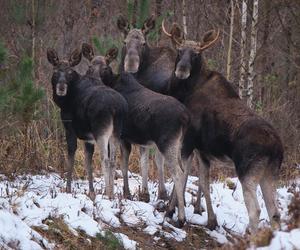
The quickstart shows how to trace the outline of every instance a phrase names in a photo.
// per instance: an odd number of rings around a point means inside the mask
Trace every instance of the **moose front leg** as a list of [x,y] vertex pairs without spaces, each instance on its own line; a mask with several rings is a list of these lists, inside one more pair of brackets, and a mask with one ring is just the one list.
[[92,159],[94,151],[94,145],[88,142],[85,142],[84,147],[85,161],[85,165],[88,176],[89,188],[89,194],[92,200],[93,198],[94,200],[95,195],[93,183],[93,176]]
[[150,197],[148,187],[148,180],[149,162],[149,148],[147,147],[142,147],[141,145],[140,150],[140,158],[141,166],[142,184],[142,189],[140,195],[140,200],[145,202],[149,202],[150,201]]
[[68,155],[67,164],[68,168],[67,173],[67,180],[66,191],[67,193],[71,193],[71,187],[72,177],[74,166],[75,154],[77,147],[77,138],[72,128],[66,128],[66,135],[67,147]]

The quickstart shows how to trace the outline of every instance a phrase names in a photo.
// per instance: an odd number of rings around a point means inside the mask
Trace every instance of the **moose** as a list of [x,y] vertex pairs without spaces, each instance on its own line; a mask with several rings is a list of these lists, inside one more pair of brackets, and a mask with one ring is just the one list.
[[109,65],[109,59],[112,55],[111,50],[104,56],[95,56],[92,46],[83,43],[82,49],[82,53],[90,62],[90,68],[88,72],[92,74],[99,72],[99,77],[104,80],[104,84],[111,86],[120,93],[126,100],[128,104],[128,116],[124,124],[122,133],[121,154],[121,164],[124,177],[124,196],[130,196],[129,191],[127,175],[128,169],[128,159],[131,148],[131,144],[136,144],[141,146],[145,151],[149,146],[154,145],[165,160],[175,185],[175,190],[178,203],[178,217],[177,226],[182,227],[185,222],[183,187],[183,177],[186,163],[181,160],[181,152],[182,142],[190,120],[189,113],[183,104],[176,100],[175,98],[157,93],[143,86],[129,73],[121,72],[120,76],[114,75]]
[[[124,36],[124,44],[121,55],[120,72],[124,72],[131,73],[138,81],[142,85],[156,92],[164,94],[166,92],[168,80],[171,77],[174,63],[176,58],[176,51],[172,48],[168,46],[154,47],[150,47],[147,41],[147,36],[151,30],[155,29],[155,18],[152,14],[144,23],[141,29],[135,28],[130,28],[130,25],[127,19],[122,16],[119,17],[117,21],[117,26]],[[148,187],[147,183],[149,162],[149,150],[145,150],[144,148],[140,148],[141,162],[142,184],[143,196],[145,201],[149,201]],[[155,158],[155,162],[159,172],[159,187],[158,198],[165,200],[168,198],[164,182],[164,173],[163,169],[164,163],[164,158],[156,151]]]
[[93,184],[92,161],[94,150],[94,144],[97,144],[100,150],[101,165],[104,173],[105,185],[105,191],[109,198],[113,198],[113,193],[114,169],[116,165],[116,150],[113,149],[119,144],[124,121],[126,118],[128,107],[126,100],[117,92],[103,84],[100,79],[95,78],[91,76],[82,76],[75,71],[74,67],[80,63],[82,56],[81,50],[75,49],[68,60],[60,60],[55,49],[47,49],[47,56],[49,63],[53,65],[53,71],[52,78],[53,100],[60,109],[61,113],[61,119],[65,128],[68,153],[68,166],[66,191],[71,193],[71,183],[74,164],[74,159],[77,146],[77,138],[84,141],[85,165],[88,173],[89,189],[91,199],[95,196]]
[[[204,193],[208,209],[208,227],[212,229],[218,224],[211,205],[209,186],[209,168],[211,159],[226,156],[232,159],[239,179],[242,185],[244,199],[249,216],[249,224],[251,232],[255,232],[258,226],[260,209],[256,195],[256,187],[260,184],[267,210],[271,223],[278,223],[280,218],[276,205],[275,195],[276,191],[275,187],[283,157],[283,149],[281,141],[274,128],[266,121],[249,108],[239,97],[231,84],[220,73],[209,70],[201,53],[214,45],[218,39],[220,32],[213,30],[205,33],[202,43],[185,39],[184,35],[179,26],[174,23],[169,33],[162,22],[162,31],[170,38],[177,50],[177,56],[173,72],[168,84],[168,94],[175,97],[187,107],[191,114],[191,125],[188,129],[183,147],[183,158],[189,157],[194,149],[198,158],[199,178],[199,187]],[[200,199],[196,203],[200,205]]]

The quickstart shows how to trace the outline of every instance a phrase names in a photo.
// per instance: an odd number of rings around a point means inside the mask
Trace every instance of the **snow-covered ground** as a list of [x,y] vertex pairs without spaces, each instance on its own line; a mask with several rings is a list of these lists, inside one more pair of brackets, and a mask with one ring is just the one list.
[[[94,202],[86,195],[88,188],[87,181],[77,180],[73,182],[73,194],[64,193],[65,181],[56,174],[47,174],[49,175],[25,176],[19,177],[13,182],[7,180],[4,176],[0,176],[0,248],[10,249],[11,242],[18,242],[18,249],[54,249],[54,243],[50,242],[31,227],[36,226],[45,228],[49,227],[43,223],[45,219],[58,217],[63,219],[75,235],[78,229],[85,231],[89,236],[94,236],[98,233],[103,233],[105,229],[112,227],[138,227],[146,233],[152,235],[156,241],[161,237],[174,239],[182,242],[186,236],[186,232],[173,226],[164,219],[164,213],[157,210],[161,201],[157,201],[157,182],[149,182],[150,198],[150,203],[139,202],[136,195],[133,201],[122,199],[122,178],[115,180],[115,199],[111,201],[102,194],[104,190],[104,183],[102,178],[96,178],[94,184],[97,194]],[[207,230],[208,234],[222,244],[227,242],[227,232],[223,227],[230,229],[234,233],[241,235],[245,232],[248,222],[248,217],[243,199],[241,186],[236,177],[230,179],[236,186],[235,192],[223,183],[212,183],[211,188],[211,193],[214,210],[217,216],[219,227],[215,232]],[[263,249],[300,249],[300,229],[295,229],[289,232],[285,232],[286,226],[282,224],[282,231],[277,231],[269,246]],[[191,176],[188,180],[186,195],[187,205],[185,209],[188,224],[206,225],[207,219],[206,211],[202,215],[194,214],[194,208],[192,204],[197,190],[196,177]],[[277,189],[280,210],[282,218],[287,218],[287,208],[292,196],[287,187]],[[138,243],[130,239],[125,234],[115,233],[116,237],[121,241],[125,249],[138,249]],[[141,181],[141,177],[130,173],[130,187],[132,194],[137,194]],[[258,189],[259,202],[262,209],[260,225],[268,225],[267,214],[260,189]],[[173,185],[170,181],[166,185],[170,193]],[[205,207],[204,197],[202,203]],[[176,219],[176,214],[173,219]]]

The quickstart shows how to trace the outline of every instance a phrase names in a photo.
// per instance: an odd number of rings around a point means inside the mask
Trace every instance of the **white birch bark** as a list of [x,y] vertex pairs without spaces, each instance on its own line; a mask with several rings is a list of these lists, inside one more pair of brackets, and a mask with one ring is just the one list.
[[229,41],[227,55],[227,67],[226,76],[229,81],[230,81],[231,71],[232,61],[231,57],[232,51],[233,31],[234,22],[235,4],[235,0],[230,0],[231,11],[230,20],[230,26]]
[[252,26],[251,24],[251,40],[250,49],[249,66],[248,64],[249,70],[248,80],[247,93],[247,105],[251,108],[253,108],[253,96],[254,80],[256,75],[254,69],[254,63],[256,55],[257,41],[257,33],[258,13],[258,0],[254,0],[253,3]]
[[242,0],[242,5],[241,24],[241,42],[240,61],[240,66],[239,93],[240,98],[244,98],[245,85],[246,73],[246,60],[245,56],[246,44],[246,38],[247,18],[247,0]]
[[186,4],[185,0],[182,0],[182,8],[183,20],[182,18],[183,24],[183,29],[185,38],[187,38],[187,28],[186,13]]

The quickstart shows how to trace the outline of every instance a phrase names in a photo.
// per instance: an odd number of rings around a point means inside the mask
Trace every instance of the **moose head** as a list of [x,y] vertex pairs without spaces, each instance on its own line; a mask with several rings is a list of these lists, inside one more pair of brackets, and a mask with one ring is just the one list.
[[173,45],[177,50],[177,56],[175,65],[175,76],[180,79],[187,79],[191,74],[193,70],[199,71],[202,65],[202,52],[215,44],[219,37],[219,31],[211,30],[205,33],[203,37],[202,42],[198,42],[190,40],[185,39],[184,35],[178,24],[174,23],[173,24],[170,32],[167,31],[164,24],[164,19],[162,25],[162,29],[165,34],[171,39]]
[[53,93],[57,95],[58,96],[66,96],[71,83],[76,79],[77,75],[76,71],[72,68],[74,67],[80,63],[82,56],[80,50],[77,49],[72,52],[68,60],[60,60],[57,53],[54,49],[48,47],[47,52],[47,58],[49,62],[49,63],[53,65],[53,70],[52,81]]
[[130,29],[130,26],[128,20],[121,16],[117,22],[118,29],[123,32],[124,36],[124,45],[122,49],[122,60],[124,64],[124,71],[130,73],[134,73],[138,72],[149,49],[146,40],[147,35],[151,30],[155,28],[155,19],[153,15],[147,19],[144,23],[141,29],[134,28]]
[[91,75],[98,78],[99,76],[102,80],[106,84],[110,81],[113,74],[110,64],[113,60],[117,58],[118,54],[118,49],[115,47],[110,48],[106,53],[105,56],[99,55],[95,55],[94,51],[92,46],[86,43],[82,43],[82,53],[84,57],[88,59],[90,63],[89,68],[87,72],[88,75]]

